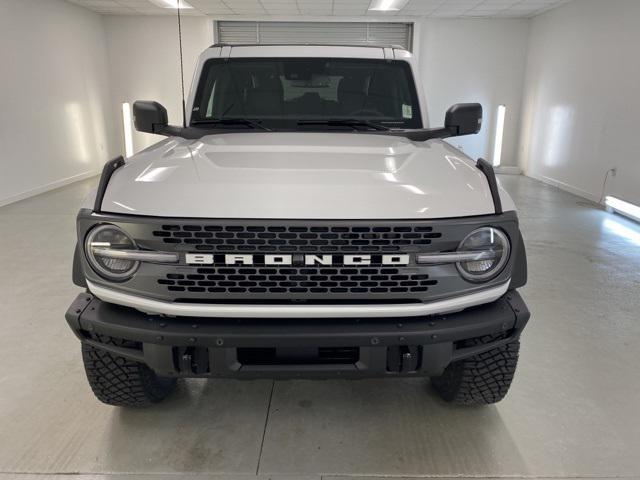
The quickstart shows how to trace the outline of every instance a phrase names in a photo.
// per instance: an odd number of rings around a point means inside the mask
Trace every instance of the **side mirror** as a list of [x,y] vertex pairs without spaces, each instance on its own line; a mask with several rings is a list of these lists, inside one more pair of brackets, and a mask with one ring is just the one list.
[[445,128],[451,132],[451,136],[458,136],[479,133],[482,123],[482,106],[478,103],[463,103],[454,105],[447,110],[445,118]]
[[161,105],[160,103],[152,101],[136,101],[133,106],[133,110],[134,124],[137,131],[148,133],[162,134],[168,125],[168,117],[166,108]]

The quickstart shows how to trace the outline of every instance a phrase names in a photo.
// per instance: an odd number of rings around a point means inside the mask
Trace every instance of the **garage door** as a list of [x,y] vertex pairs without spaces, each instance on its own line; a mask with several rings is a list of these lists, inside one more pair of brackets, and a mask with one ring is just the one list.
[[348,45],[396,45],[411,51],[412,35],[412,23],[378,23],[356,22],[260,22],[238,21],[220,21],[216,23],[217,42],[227,44],[325,44]]

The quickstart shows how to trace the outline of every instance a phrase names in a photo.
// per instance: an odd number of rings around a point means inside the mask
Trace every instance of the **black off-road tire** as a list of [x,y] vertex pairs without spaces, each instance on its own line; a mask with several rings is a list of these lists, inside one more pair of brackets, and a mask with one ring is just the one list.
[[[483,353],[451,363],[445,370],[441,376],[431,378],[431,383],[433,387],[443,400],[456,404],[465,405],[485,405],[498,402],[506,396],[514,376],[517,364],[520,344],[519,339],[508,343]],[[461,345],[463,348],[476,346],[498,340],[497,336],[486,336],[467,340]]]
[[[83,343],[82,348],[83,361],[88,381],[95,396],[102,402],[109,405],[127,407],[146,407],[164,400],[174,389],[177,380],[157,376],[148,366],[110,353],[87,344]],[[127,346],[125,341],[100,336],[101,343],[108,343],[119,346]]]

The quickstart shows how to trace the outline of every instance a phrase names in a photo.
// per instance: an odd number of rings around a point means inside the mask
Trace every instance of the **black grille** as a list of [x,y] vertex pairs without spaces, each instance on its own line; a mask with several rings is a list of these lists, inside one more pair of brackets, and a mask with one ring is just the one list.
[[167,244],[187,245],[199,251],[240,252],[252,251],[275,252],[395,252],[407,247],[429,245],[433,239],[442,237],[441,233],[433,230],[431,226],[254,226],[228,225],[189,225],[167,224],[153,231],[153,236],[160,239]]
[[[455,264],[431,265],[417,264],[419,254],[454,251],[465,236],[480,226],[493,225],[504,230],[513,239],[518,238],[517,220],[513,211],[506,214],[447,219],[310,219],[176,218],[84,214],[79,216],[79,238],[83,238],[96,223],[109,222],[129,233],[141,249],[178,253],[179,261],[173,264],[141,263],[136,274],[121,286],[127,293],[169,302],[216,304],[284,304],[297,303],[320,304],[378,304],[427,302],[477,291],[481,286],[467,282],[460,276]],[[489,287],[503,283],[510,278],[512,259],[503,272],[485,285]],[[291,265],[274,265],[265,255],[291,255]],[[332,255],[330,266],[314,258],[313,265],[306,265],[306,255]],[[344,255],[370,255],[370,264],[358,264]],[[226,266],[228,254],[251,255],[251,259],[243,259]],[[393,264],[382,255],[406,255],[402,263]],[[86,265],[88,278],[100,284],[105,283]],[[198,261],[186,255],[203,253]]]
[[397,268],[390,268],[382,266],[345,267],[333,268],[304,266],[268,267],[249,268],[245,266],[219,266],[221,267],[194,268],[194,273],[170,273],[158,280],[159,284],[167,288],[170,292],[253,294],[345,294],[349,293],[356,294],[423,293],[438,282],[423,273],[407,273]]

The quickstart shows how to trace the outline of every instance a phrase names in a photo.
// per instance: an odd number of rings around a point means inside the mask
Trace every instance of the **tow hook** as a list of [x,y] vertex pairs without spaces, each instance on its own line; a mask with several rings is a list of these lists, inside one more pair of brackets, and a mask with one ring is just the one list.
[[387,351],[387,371],[397,373],[406,373],[418,371],[420,360],[421,346],[401,346],[388,347]]

